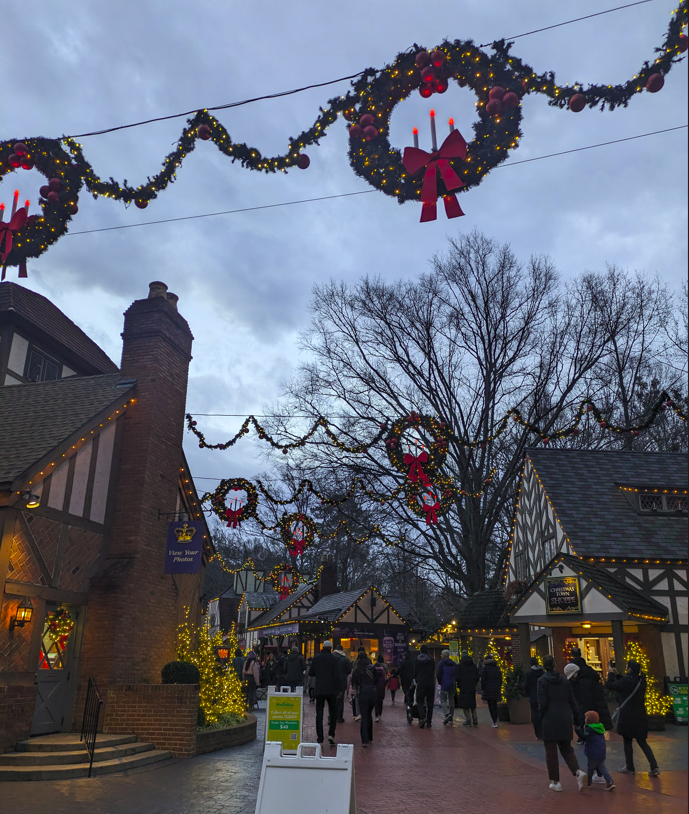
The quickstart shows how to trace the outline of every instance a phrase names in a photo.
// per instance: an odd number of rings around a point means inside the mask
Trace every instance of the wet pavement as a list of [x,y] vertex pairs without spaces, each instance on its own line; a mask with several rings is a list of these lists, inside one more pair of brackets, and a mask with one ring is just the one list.
[[[499,729],[491,729],[486,708],[479,707],[479,729],[470,731],[459,724],[444,728],[437,708],[432,729],[419,730],[416,722],[409,727],[402,706],[391,707],[387,699],[381,723],[374,724],[374,743],[365,752],[360,745],[358,724],[351,722],[350,708],[346,708],[347,723],[338,726],[337,742],[354,743],[358,814],[386,814],[432,810],[457,811],[470,807],[475,812],[529,811],[532,806],[557,808],[558,814],[581,813],[583,804],[589,814],[599,811],[609,814],[673,814],[687,811],[687,727],[672,727],[648,737],[663,772],[658,779],[649,778],[642,753],[637,753],[637,776],[620,776],[615,770],[623,763],[621,738],[610,735],[607,764],[618,787],[611,793],[596,785],[579,796],[574,779],[561,767],[562,795],[549,791],[542,744],[535,741],[531,727],[500,723]],[[53,814],[253,814],[260,777],[264,715],[258,712],[258,739],[250,744],[186,760],[175,760],[123,774],[89,779],[0,783],[0,811],[15,814],[36,814],[47,809]],[[305,703],[305,740],[315,740],[314,705]],[[302,805],[296,800],[296,808],[284,807],[278,814],[302,811],[312,814],[306,791]],[[578,746],[577,755],[583,766],[583,753]]]

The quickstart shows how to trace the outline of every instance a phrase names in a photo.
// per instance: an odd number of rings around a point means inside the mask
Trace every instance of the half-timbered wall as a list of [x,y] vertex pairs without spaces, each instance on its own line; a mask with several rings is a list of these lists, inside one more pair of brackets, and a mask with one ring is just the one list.
[[510,557],[507,583],[518,579],[529,582],[560,552],[571,553],[565,533],[557,518],[554,510],[531,462],[527,456],[521,478]]
[[666,675],[672,677],[681,675],[686,676],[689,672],[689,629],[688,608],[689,596],[686,567],[679,567],[668,564],[662,566],[658,564],[598,564],[618,579],[643,594],[665,605],[668,610],[668,622],[661,627],[661,638],[666,671]]
[[336,620],[336,626],[351,624],[373,624],[387,626],[396,626],[405,627],[404,621],[394,612],[383,598],[374,591],[373,596],[377,603],[372,606],[372,592],[370,588],[349,610]]

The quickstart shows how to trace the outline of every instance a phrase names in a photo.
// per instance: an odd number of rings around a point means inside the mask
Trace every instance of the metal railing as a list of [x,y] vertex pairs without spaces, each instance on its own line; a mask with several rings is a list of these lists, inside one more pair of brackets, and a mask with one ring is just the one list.
[[87,693],[81,732],[80,741],[84,741],[89,757],[89,766],[88,777],[91,777],[100,712],[103,702],[99,692],[95,679],[89,678]]

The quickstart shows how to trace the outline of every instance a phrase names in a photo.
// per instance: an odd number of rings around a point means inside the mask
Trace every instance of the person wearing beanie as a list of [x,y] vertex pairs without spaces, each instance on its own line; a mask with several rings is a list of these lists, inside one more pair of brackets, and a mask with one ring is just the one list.
[[303,685],[304,674],[306,669],[305,661],[303,657],[296,646],[292,646],[290,652],[286,658],[284,670],[285,680],[286,684],[290,686],[291,691],[294,692],[297,685]]
[[649,729],[645,701],[647,681],[638,661],[629,660],[626,673],[623,677],[612,667],[609,673],[606,688],[617,693],[620,705],[617,722],[617,733],[623,737],[624,745],[625,765],[618,770],[624,774],[634,774],[633,740],[635,740],[648,760],[650,767],[649,776],[656,778],[660,773],[656,759],[647,739]]
[[597,770],[603,776],[606,786],[606,790],[611,791],[616,787],[605,765],[606,753],[605,728],[595,710],[585,711],[583,726],[576,729],[577,733],[584,744],[584,752],[587,759],[587,770],[588,786],[591,786],[594,774]]
[[435,693],[435,663],[433,658],[428,655],[428,645],[422,644],[420,648],[420,652],[414,664],[414,672],[413,676],[416,683],[416,700],[419,718],[419,728],[431,728]]
[[260,681],[260,666],[254,650],[250,650],[244,663],[242,671],[242,679],[246,684],[246,692],[248,709],[251,711],[257,706],[257,700],[256,691]]
[[493,655],[487,654],[484,660],[481,676],[482,699],[487,702],[492,721],[492,728],[498,728],[497,716],[497,706],[502,696],[502,672],[498,666]]
[[373,714],[377,697],[376,678],[373,666],[364,649],[358,653],[355,667],[352,672],[352,685],[357,693],[359,709],[360,735],[363,748],[367,748],[369,744],[373,739]]
[[337,718],[337,695],[340,687],[338,660],[332,653],[332,644],[331,640],[325,640],[321,652],[313,659],[308,675],[315,678],[314,694],[316,701],[316,720],[317,742],[322,745],[324,738],[323,717],[325,702],[328,702],[328,723],[329,727],[328,740],[332,746],[335,742],[335,737]]
[[530,658],[530,668],[526,673],[524,680],[524,690],[525,694],[529,699],[531,710],[531,720],[534,730],[535,735],[538,740],[542,740],[541,716],[538,708],[537,691],[537,685],[538,679],[545,673],[539,662],[539,658],[535,656]]
[[445,726],[452,723],[454,715],[454,702],[457,680],[457,665],[450,657],[450,651],[446,649],[441,652],[442,658],[438,665],[436,675],[437,681],[440,686],[440,704],[444,715],[443,724]]
[[557,793],[562,791],[559,774],[558,749],[572,774],[576,779],[579,792],[584,790],[587,780],[587,774],[580,769],[571,743],[573,736],[573,722],[579,720],[579,712],[571,682],[554,669],[554,659],[550,654],[543,658],[544,675],[539,678],[537,684],[537,698],[542,720],[542,734],[545,750],[547,768],[550,782],[549,788]]
[[458,705],[462,710],[465,718],[464,726],[471,727],[478,727],[476,703],[476,688],[480,678],[480,674],[478,668],[467,651],[463,651],[456,669],[456,679],[458,695]]

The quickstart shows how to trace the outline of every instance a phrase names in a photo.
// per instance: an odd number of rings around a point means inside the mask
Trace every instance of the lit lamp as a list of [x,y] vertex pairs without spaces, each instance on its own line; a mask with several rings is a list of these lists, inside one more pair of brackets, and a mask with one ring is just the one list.
[[31,509],[36,508],[40,506],[40,497],[37,495],[30,492],[26,494],[27,503],[26,501],[26,508]]
[[591,624],[589,623],[584,623],[583,622],[582,627],[586,629],[590,629],[591,628]]
[[33,612],[33,608],[29,600],[23,600],[18,606],[15,615],[10,620],[9,630],[12,630],[16,627],[22,627],[31,621]]

